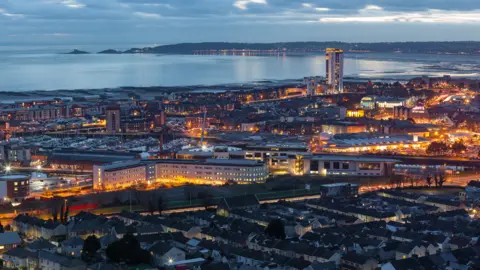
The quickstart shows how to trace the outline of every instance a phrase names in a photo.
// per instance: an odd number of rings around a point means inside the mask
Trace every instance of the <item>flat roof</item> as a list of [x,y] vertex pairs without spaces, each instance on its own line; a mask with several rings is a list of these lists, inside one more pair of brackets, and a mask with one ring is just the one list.
[[21,180],[26,180],[30,178],[30,175],[24,174],[3,174],[5,175],[0,175],[0,181],[4,180],[4,181]]
[[363,156],[335,155],[315,155],[313,156],[306,156],[305,159],[324,161],[350,161],[371,162],[383,162],[396,163],[401,162],[400,160],[390,159],[385,158],[367,157]]

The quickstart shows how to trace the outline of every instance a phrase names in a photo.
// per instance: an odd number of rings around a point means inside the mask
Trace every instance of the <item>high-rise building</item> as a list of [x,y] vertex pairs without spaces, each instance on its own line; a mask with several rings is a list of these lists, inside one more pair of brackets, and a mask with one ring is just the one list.
[[330,87],[330,93],[338,94],[343,92],[343,71],[344,65],[343,54],[343,50],[334,48],[326,48],[326,74],[327,82]]
[[108,106],[106,110],[106,131],[110,133],[114,133],[120,131],[121,127],[120,124],[120,107],[116,105],[112,105],[114,106]]

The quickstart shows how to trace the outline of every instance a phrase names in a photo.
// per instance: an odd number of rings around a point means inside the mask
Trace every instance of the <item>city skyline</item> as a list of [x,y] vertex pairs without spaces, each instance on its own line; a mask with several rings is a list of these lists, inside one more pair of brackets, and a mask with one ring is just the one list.
[[88,44],[111,43],[165,44],[169,43],[210,41],[251,42],[299,41],[307,40],[320,41],[332,40],[349,42],[390,41],[409,40],[413,41],[468,40],[480,40],[480,35],[476,30],[480,24],[480,5],[477,1],[463,0],[452,3],[433,1],[393,1],[357,0],[346,3],[331,1],[230,0],[226,1],[212,0],[193,1],[147,0],[138,1],[120,0],[95,1],[89,0],[39,0],[31,1],[19,0],[12,2],[0,3],[0,22],[7,27],[0,28],[0,44]]

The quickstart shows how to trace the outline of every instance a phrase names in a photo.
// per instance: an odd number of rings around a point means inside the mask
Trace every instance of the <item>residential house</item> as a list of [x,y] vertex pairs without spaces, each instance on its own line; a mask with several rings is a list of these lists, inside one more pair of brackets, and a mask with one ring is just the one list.
[[398,260],[415,257],[422,257],[426,255],[426,251],[427,251],[426,247],[422,244],[417,242],[407,242],[409,243],[404,243],[398,246],[395,255],[396,260]]
[[27,245],[26,245],[25,249],[32,252],[44,251],[52,253],[55,253],[57,250],[57,246],[56,246],[50,242],[42,238],[40,238],[31,243]]
[[217,207],[217,214],[223,216],[228,216],[230,211],[234,209],[254,210],[259,208],[260,204],[260,203],[256,195],[242,195],[244,196],[225,197],[221,200]]
[[61,249],[61,253],[68,256],[79,257],[81,256],[81,252],[83,248],[84,243],[83,239],[77,236],[66,240],[62,242],[60,247]]
[[154,265],[158,267],[162,267],[168,264],[172,264],[174,262],[182,261],[186,259],[186,252],[178,248],[174,247],[170,244],[165,242],[158,242],[152,246],[149,250],[152,254]]
[[379,264],[377,260],[371,257],[358,254],[354,252],[350,252],[348,253],[342,257],[341,262],[340,268],[343,269],[367,270],[374,270],[378,268],[378,264]]
[[0,233],[0,252],[5,252],[3,251],[9,250],[16,247],[22,243],[22,241],[18,233],[16,232],[3,232],[5,233]]
[[39,262],[38,267],[42,269],[57,270],[86,270],[87,268],[86,264],[82,261],[78,259],[70,257],[67,257],[60,255],[44,251],[39,251],[38,254]]
[[406,259],[391,261],[381,266],[381,270],[426,270],[416,259],[412,258],[408,258]]
[[16,269],[14,268],[23,269],[35,269],[38,263],[37,256],[36,252],[32,252],[20,247],[15,248],[11,249],[1,255],[1,258],[4,262],[4,267],[9,268]]

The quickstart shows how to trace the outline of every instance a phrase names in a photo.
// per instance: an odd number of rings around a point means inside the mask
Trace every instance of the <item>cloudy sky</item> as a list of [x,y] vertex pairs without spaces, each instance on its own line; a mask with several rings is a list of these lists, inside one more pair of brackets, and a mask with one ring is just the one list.
[[0,43],[7,44],[25,43],[64,44],[86,43],[95,44],[159,44],[183,42],[218,41],[257,42],[290,41],[417,41],[440,40],[480,40],[480,0],[0,0]]

